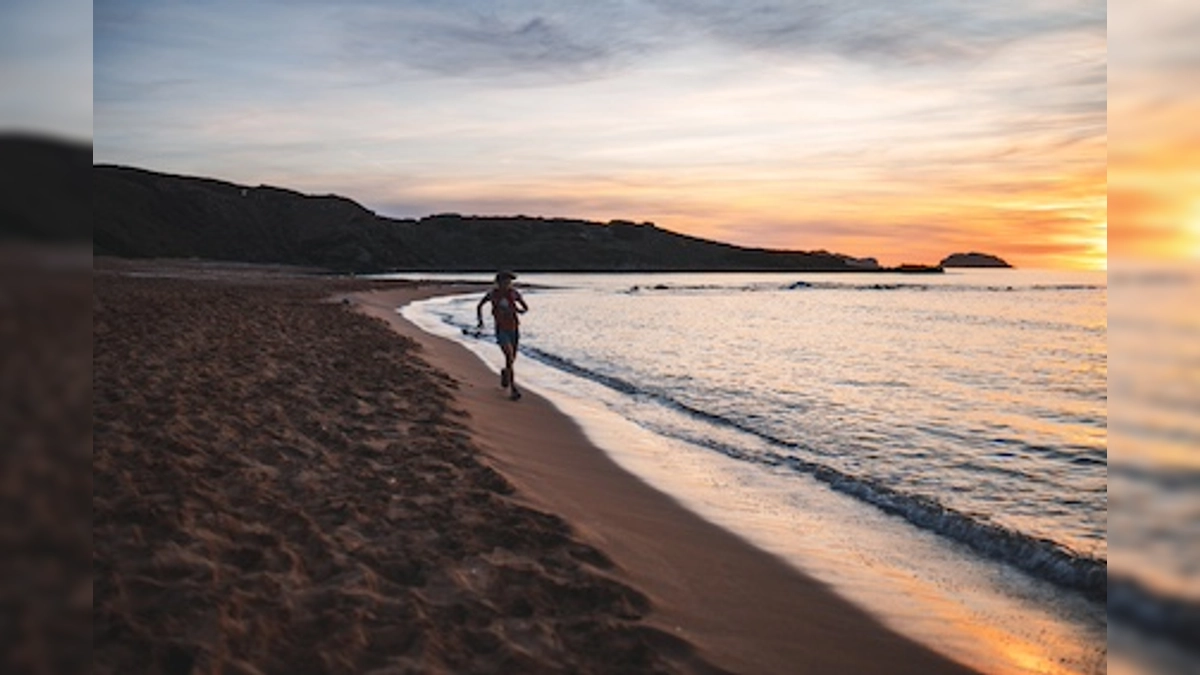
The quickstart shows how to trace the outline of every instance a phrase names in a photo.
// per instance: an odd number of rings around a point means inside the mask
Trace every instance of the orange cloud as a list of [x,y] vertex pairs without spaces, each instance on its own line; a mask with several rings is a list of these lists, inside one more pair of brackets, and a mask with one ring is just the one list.
[[1114,258],[1126,258],[1171,261],[1200,259],[1200,131],[1194,121],[1200,118],[1200,96],[1195,94],[1196,70],[1172,71],[1170,61],[1152,61],[1156,69],[1122,72],[1116,79],[1110,109],[1112,141],[1109,159],[1109,208],[1113,229],[1110,234],[1110,250]]
[[1114,228],[1110,234],[1110,250],[1115,257],[1145,258],[1165,260],[1176,260],[1200,257],[1200,143],[1194,147],[1163,148],[1152,154],[1135,158],[1126,157],[1119,164],[1114,162],[1109,197],[1109,209]]

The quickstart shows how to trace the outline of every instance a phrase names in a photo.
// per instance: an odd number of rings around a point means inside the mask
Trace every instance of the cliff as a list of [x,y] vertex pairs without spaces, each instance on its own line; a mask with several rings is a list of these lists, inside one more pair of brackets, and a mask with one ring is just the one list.
[[536,271],[856,271],[875,269],[868,262],[829,252],[782,251],[739,247],[670,232],[651,224],[616,221],[601,223],[562,218],[514,217],[482,217],[445,214],[416,219],[385,218],[344,197],[307,195],[269,186],[248,187],[213,179],[169,175],[125,167],[101,165],[94,167],[94,254],[127,257],[172,257],[305,265],[358,273],[393,271],[486,271],[502,268]]
[[89,145],[29,134],[0,133],[0,240],[19,240],[58,245],[77,245],[88,241],[92,234],[91,190],[92,186],[92,149]]

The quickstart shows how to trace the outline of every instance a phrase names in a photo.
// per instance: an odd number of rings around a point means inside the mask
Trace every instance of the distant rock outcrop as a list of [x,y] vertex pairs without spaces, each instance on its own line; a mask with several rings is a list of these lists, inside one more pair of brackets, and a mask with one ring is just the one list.
[[942,260],[940,266],[944,268],[1012,268],[1009,263],[994,255],[976,252],[954,253]]

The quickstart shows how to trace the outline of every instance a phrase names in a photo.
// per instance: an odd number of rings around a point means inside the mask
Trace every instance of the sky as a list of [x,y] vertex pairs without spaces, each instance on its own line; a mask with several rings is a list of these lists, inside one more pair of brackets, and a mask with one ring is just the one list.
[[1115,226],[1109,236],[1111,257],[1120,263],[1180,263],[1194,272],[1200,259],[1200,122],[1200,41],[1200,4],[1183,0],[1141,0],[1135,5],[1123,2],[1111,4],[1110,39],[1113,58],[1109,73],[1110,92],[1109,115],[1111,134],[1108,162],[1108,206]]
[[957,250],[995,253],[1023,268],[1104,268],[1107,250],[1107,9],[1101,0],[1017,0],[1002,3],[950,0],[726,0],[379,1],[98,0],[94,5],[94,161],[348,196],[385,216],[414,217],[443,212],[651,221],[668,230],[749,246],[831,251],[893,263],[932,263]]
[[0,5],[0,132],[10,131],[48,133],[77,142],[91,140],[93,128],[92,15],[92,0],[1,0]]

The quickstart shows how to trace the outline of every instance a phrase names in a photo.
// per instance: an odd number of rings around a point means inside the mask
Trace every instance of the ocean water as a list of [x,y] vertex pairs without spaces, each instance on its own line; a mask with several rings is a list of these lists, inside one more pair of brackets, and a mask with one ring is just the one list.
[[[1194,262],[1171,265],[1120,264],[1112,269],[1109,317],[1112,358],[1109,387],[1112,404],[1109,480],[1113,502],[1109,525],[1113,564],[1109,581],[1110,642],[1113,649],[1109,672],[1200,672],[1200,312],[1200,274]],[[1177,645],[1190,645],[1191,652],[1178,653]]]
[[[1103,672],[1107,662],[1108,533],[1108,285],[1104,273],[964,269],[942,275],[698,274],[526,275],[519,282],[532,310],[523,318],[519,378],[577,419],[594,440],[625,467],[699,513],[831,585],[896,629],[991,673]],[[477,296],[434,299],[405,309],[404,314],[428,330],[462,342],[498,369],[500,352],[488,339],[469,336]]]

